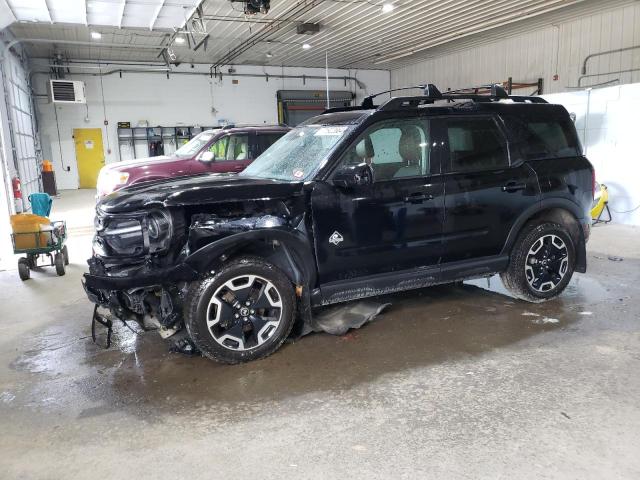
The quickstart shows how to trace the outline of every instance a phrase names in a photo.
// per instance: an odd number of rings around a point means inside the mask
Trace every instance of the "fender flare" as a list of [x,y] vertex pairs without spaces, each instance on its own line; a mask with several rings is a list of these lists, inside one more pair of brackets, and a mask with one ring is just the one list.
[[572,214],[579,226],[578,230],[579,240],[575,246],[576,250],[576,265],[575,270],[581,273],[586,272],[586,241],[582,224],[585,224],[585,213],[578,204],[565,198],[549,198],[544,199],[525,210],[512,225],[501,253],[509,255],[524,225],[532,219],[537,214],[543,211],[556,208],[565,210]]
[[286,259],[294,275],[293,281],[298,285],[308,285],[310,289],[315,284],[317,276],[313,252],[305,236],[297,230],[287,230],[275,228],[267,228],[233,234],[213,242],[190,254],[183,262],[202,274],[223,254],[234,251],[260,240],[278,241],[283,250]]

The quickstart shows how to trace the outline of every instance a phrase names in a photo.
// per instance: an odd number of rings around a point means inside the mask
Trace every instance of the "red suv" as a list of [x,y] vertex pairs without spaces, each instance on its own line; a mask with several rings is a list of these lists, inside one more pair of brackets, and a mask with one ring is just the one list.
[[160,179],[209,173],[236,173],[241,171],[277,140],[290,130],[287,126],[268,126],[236,127],[232,126],[217,130],[208,130],[199,134],[169,156],[161,156],[114,163],[106,165],[101,169],[97,183],[97,194],[98,198],[130,185]]

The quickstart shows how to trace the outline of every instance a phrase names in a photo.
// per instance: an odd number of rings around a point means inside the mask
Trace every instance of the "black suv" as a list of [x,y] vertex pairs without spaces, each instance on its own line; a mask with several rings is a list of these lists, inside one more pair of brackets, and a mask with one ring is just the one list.
[[377,108],[369,96],[361,107],[335,108],[309,120],[285,135],[239,175],[212,175],[161,181],[127,188],[106,197],[97,205],[95,248],[84,283],[89,299],[121,319],[155,320],[165,337],[185,328],[189,338],[205,356],[230,364],[260,358],[274,352],[291,333],[294,326],[313,322],[313,307],[499,273],[506,287],[518,298],[536,303],[559,295],[576,272],[586,272],[585,243],[589,235],[594,173],[590,162],[584,157],[570,116],[562,106],[549,104],[539,97],[510,97],[497,85],[487,94],[442,94],[430,84],[422,96],[393,98]]

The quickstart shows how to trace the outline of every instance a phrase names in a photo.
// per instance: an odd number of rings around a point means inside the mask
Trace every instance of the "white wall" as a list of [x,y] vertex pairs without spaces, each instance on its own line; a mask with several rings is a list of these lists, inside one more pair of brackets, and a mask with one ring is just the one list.
[[[74,189],[79,186],[72,133],[74,128],[102,128],[106,163],[118,161],[117,121],[130,121],[133,127],[141,120],[147,120],[150,126],[215,125],[222,119],[235,123],[278,123],[276,93],[280,89],[325,90],[325,81],[306,79],[306,86],[301,79],[292,79],[237,77],[238,84],[233,84],[231,77],[226,76],[221,80],[203,76],[171,75],[168,80],[164,74],[123,73],[122,79],[118,74],[102,77],[102,88],[100,77],[88,75],[71,75],[66,78],[86,81],[87,105],[56,105],[60,135],[59,142],[53,105],[44,98],[38,100],[40,128],[45,158],[51,154],[59,189]],[[387,71],[364,71],[330,70],[332,76],[354,76],[366,86],[361,90],[352,80],[345,85],[343,80],[330,80],[331,90],[350,90],[356,93],[358,102],[367,94],[390,89],[390,77]],[[292,68],[270,68],[251,66],[236,66],[237,73],[275,74],[296,75],[324,75],[324,69]],[[40,94],[46,92],[48,78],[44,75],[36,75],[34,79],[35,91]],[[186,65],[177,69],[183,71],[208,71],[207,67],[198,65],[193,69]],[[43,70],[38,62],[34,62],[33,70]],[[109,125],[104,127],[105,111]],[[104,91],[104,106],[102,100],[102,90]]]
[[[593,53],[640,44],[640,2],[627,2],[625,6],[620,6],[620,2],[602,2],[596,4],[601,10],[552,24],[552,19],[546,25],[483,43],[469,44],[462,50],[441,54],[391,72],[392,86],[397,87],[427,83],[434,83],[442,90],[460,88],[489,83],[505,81],[510,77],[515,81],[534,82],[540,77],[544,79],[544,93],[567,91],[567,86],[576,86],[581,73],[582,63],[586,56]],[[635,72],[600,76],[583,80],[585,86],[616,79],[623,83],[640,82],[640,48],[630,51],[598,57],[588,62],[588,73],[599,73],[631,69],[639,69]],[[517,92],[522,94],[531,93],[534,89],[529,92],[525,91]],[[554,74],[558,74],[558,79],[554,80]],[[454,49],[453,44],[446,49]]]
[[640,83],[610,87],[585,91],[554,94],[544,96],[547,101],[564,105],[568,111],[576,114],[576,126],[586,155],[595,167],[597,181],[604,184],[609,188],[610,204],[614,221],[620,223],[640,225],[640,149],[640,137],[638,133],[638,112],[640,112]]

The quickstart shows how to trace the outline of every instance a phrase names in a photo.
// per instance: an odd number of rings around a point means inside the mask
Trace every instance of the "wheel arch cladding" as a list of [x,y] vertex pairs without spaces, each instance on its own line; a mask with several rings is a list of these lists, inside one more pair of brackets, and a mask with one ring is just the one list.
[[295,285],[304,285],[311,288],[315,285],[316,279],[315,265],[312,250],[305,236],[295,230],[273,229],[262,229],[233,234],[213,242],[197,250],[187,257],[185,262],[200,273],[204,273],[228,259],[247,254],[259,256],[264,258],[282,270]]
[[583,228],[581,226],[584,221],[583,215],[580,207],[576,204],[568,200],[559,198],[560,199],[545,199],[541,203],[531,207],[522,214],[514,224],[511,229],[502,252],[509,254],[515,243],[518,237],[527,224],[534,223],[553,222],[561,225],[565,227],[569,233],[573,242],[576,255],[575,271],[582,273],[586,273],[586,240]]

